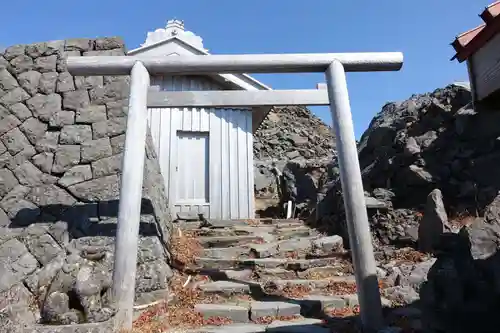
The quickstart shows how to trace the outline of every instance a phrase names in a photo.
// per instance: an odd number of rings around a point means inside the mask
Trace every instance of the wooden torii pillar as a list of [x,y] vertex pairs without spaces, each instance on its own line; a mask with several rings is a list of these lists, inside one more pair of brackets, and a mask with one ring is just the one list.
[[[226,55],[206,55],[183,57],[157,57],[143,58],[124,56],[105,56],[71,57],[67,59],[68,71],[74,75],[131,75],[131,84],[121,183],[113,279],[113,300],[117,307],[116,323],[118,329],[131,329],[132,323],[133,305],[134,301],[140,212],[147,127],[147,107],[221,107],[297,105],[330,105],[337,145],[338,157],[345,209],[359,300],[361,320],[365,331],[379,330],[383,324],[382,308],[376,272],[376,268],[354,132],[345,72],[399,71],[403,63],[403,54],[398,52],[385,53],[278,54]],[[260,91],[210,91],[188,92],[149,92],[150,75],[175,75],[229,73],[289,73],[294,72],[324,72],[328,89]]]

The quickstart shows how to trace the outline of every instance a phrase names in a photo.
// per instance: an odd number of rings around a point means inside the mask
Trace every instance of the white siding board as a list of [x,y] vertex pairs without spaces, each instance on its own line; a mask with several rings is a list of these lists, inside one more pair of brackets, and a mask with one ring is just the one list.
[[221,150],[222,142],[221,131],[222,127],[220,115],[221,111],[213,109],[209,113],[210,120],[209,124],[210,138],[210,148],[211,158],[210,162],[211,166],[210,179],[210,201],[211,213],[215,216],[223,219],[223,203],[222,186],[223,178],[222,167]]
[[151,113],[150,123],[151,133],[152,139],[157,147],[160,143],[160,124],[161,126],[160,116],[161,114],[160,109],[154,108],[156,109],[150,109]]
[[160,109],[155,112],[160,113],[160,138],[158,146],[158,156],[160,163],[164,164],[165,172],[165,176],[170,174],[170,166],[168,162],[170,155],[170,147],[171,147],[169,138],[171,133],[170,131],[171,127],[171,118],[172,114],[164,112]]
[[254,184],[253,151],[253,134],[252,130],[253,126],[252,121],[252,116],[250,115],[246,117],[246,129],[247,127],[246,136],[246,143],[247,147],[246,151],[247,163],[246,165],[247,167],[246,171],[247,177],[249,199],[248,200],[248,214],[249,218],[254,218],[255,209],[254,192]]
[[229,219],[231,214],[230,197],[230,182],[231,176],[229,160],[229,127],[228,120],[226,114],[225,114],[227,110],[218,110],[219,118],[220,123],[221,121],[221,128],[220,132],[221,136],[221,150],[220,154],[221,162],[221,170],[222,176],[220,180],[221,188],[221,198],[222,202],[221,213],[221,217],[224,219]]
[[[238,183],[241,188],[248,189],[248,177],[247,175],[248,171],[247,162],[248,164],[246,149],[247,151],[248,147],[246,143],[248,130],[247,125],[247,117],[245,117],[245,111],[240,111],[241,115],[238,120],[238,160],[237,158],[238,166],[238,176],[239,180]],[[246,216],[249,216],[248,203],[252,199],[249,195],[248,191],[239,191],[239,201],[238,203],[239,211]]]
[[[251,110],[191,108],[149,108],[148,116],[155,146],[160,159],[160,164],[165,183],[169,193],[169,201],[173,213],[182,212],[195,212],[202,213],[209,217],[224,219],[253,218],[254,214],[253,189],[253,174],[252,115]],[[191,203],[175,202],[179,197],[186,196],[186,189],[180,188],[190,182],[188,179],[179,179],[176,167],[178,162],[198,164],[201,168],[202,163],[198,163],[203,156],[203,152],[188,146],[179,147],[177,139],[179,131],[190,132],[208,132],[209,170],[207,195],[209,203]],[[167,91],[194,90],[222,90],[219,85],[207,78],[198,76],[172,77],[155,77],[153,81],[159,90]],[[197,191],[197,188],[192,188],[191,191]]]
[[181,114],[178,109],[174,109],[168,110],[162,109],[162,112],[171,112],[170,123],[170,130],[169,136],[165,139],[170,142],[170,152],[169,157],[163,156],[162,160],[169,164],[170,176],[169,184],[169,189],[170,197],[168,197],[173,199],[172,204],[176,205],[175,204],[176,196],[176,192],[178,184],[177,181],[177,177],[176,166],[178,158],[178,150],[176,133],[180,128]]
[[474,78],[469,81],[474,81],[474,86],[477,97],[480,100],[486,97],[493,92],[500,89],[500,34],[498,34],[480,49],[471,57]]
[[228,160],[230,173],[229,180],[229,189],[230,195],[229,199],[230,211],[230,218],[237,218],[238,214],[238,200],[239,192],[238,165],[237,166],[238,160],[238,143],[237,145],[238,131],[236,125],[238,121],[238,111],[234,110],[228,110],[224,113],[226,113],[228,120],[227,122],[228,126],[228,135],[227,140],[229,144],[228,147],[229,151],[228,156]]

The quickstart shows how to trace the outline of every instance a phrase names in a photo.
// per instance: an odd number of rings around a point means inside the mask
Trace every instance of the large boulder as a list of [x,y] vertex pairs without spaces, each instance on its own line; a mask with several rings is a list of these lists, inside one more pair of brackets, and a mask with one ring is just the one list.
[[445,332],[496,332],[500,323],[497,313],[500,309],[500,258],[499,254],[500,234],[500,196],[497,196],[491,204],[487,206],[484,217],[472,219],[470,223],[461,227],[459,233],[446,232],[442,234],[436,248],[437,259],[428,274],[427,279],[420,291],[424,314],[423,318],[426,329],[431,332],[438,330]]
[[420,249],[424,252],[432,252],[439,244],[441,235],[446,231],[451,231],[448,222],[448,217],[444,206],[442,194],[439,189],[434,189],[428,196],[424,214],[422,219],[419,224],[418,233],[418,244]]
[[[453,84],[430,93],[411,96],[407,101],[388,103],[372,121],[360,140],[358,150],[364,188],[368,197],[375,197],[381,193],[392,193],[390,200],[392,207],[389,211],[383,213],[379,210],[369,209],[369,215],[374,237],[383,244],[415,242],[417,238],[420,217],[424,212],[428,194],[434,189],[439,188],[444,198],[443,207],[451,217],[468,215],[483,216],[487,205],[492,202],[500,189],[500,178],[496,172],[500,154],[500,145],[498,140],[500,129],[495,125],[500,119],[500,112],[484,109],[478,112],[472,109],[470,89],[463,85]],[[318,201],[317,213],[320,225],[338,228],[344,222],[340,177],[328,178],[322,190],[324,199]],[[346,233],[345,227],[340,228]]]
[[332,161],[332,157],[319,156],[315,159],[302,159],[274,161],[254,161],[255,197],[258,208],[257,213],[263,215],[283,215],[285,211],[284,204],[290,200],[294,203],[295,217],[307,218],[311,217],[320,199],[320,191],[326,176],[338,173],[338,169]]
[[[73,76],[66,70],[66,56],[125,55],[123,42],[118,37],[44,42],[30,45],[18,45],[7,48],[0,56],[0,261],[2,276],[0,280],[0,296],[0,308],[15,308],[28,303],[27,309],[39,309],[21,321],[26,325],[40,318],[42,323],[69,324],[106,321],[115,313],[108,299],[112,276],[122,158],[127,116],[129,77],[95,76],[89,77]],[[147,293],[167,288],[167,282],[172,273],[169,264],[168,241],[170,237],[171,223],[167,208],[167,201],[157,158],[148,135],[146,153],[136,287],[138,303]],[[0,322],[13,319],[1,315]]]

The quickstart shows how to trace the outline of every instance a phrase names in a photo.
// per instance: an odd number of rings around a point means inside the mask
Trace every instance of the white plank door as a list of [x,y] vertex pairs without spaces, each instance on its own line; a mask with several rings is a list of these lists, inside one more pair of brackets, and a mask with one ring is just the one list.
[[175,185],[174,194],[175,192],[175,212],[182,212],[203,213],[207,218],[210,211],[209,191],[209,181],[210,177],[209,162],[209,132],[177,131],[177,153],[176,166],[173,177]]

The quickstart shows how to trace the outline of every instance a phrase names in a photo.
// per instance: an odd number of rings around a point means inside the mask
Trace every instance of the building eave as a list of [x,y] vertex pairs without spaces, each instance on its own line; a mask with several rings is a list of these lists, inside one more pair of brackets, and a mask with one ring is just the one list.
[[457,59],[460,62],[465,61],[475,53],[497,34],[500,33],[500,1],[497,1],[490,5],[479,15],[483,19],[484,23],[457,36],[451,44],[455,48],[456,53],[451,60]]
[[[140,47],[129,51],[126,55],[136,55],[141,53],[155,48],[172,42],[177,42],[181,44],[190,51],[194,54],[201,55],[209,55],[210,53],[193,45],[190,43],[176,36],[173,36],[169,38],[156,43]],[[260,90],[272,90],[272,88],[259,81],[247,74],[215,74],[218,76],[236,85],[241,89],[247,90],[249,88],[242,85],[234,79],[237,78]]]
[[[272,88],[266,85],[247,74],[215,74],[210,77],[230,89],[251,90],[249,89],[262,90],[272,90]],[[209,55],[210,53],[193,45],[190,43],[176,36],[174,36],[156,43],[144,46],[128,51],[126,55],[134,56],[169,43],[178,43],[195,55]],[[271,111],[272,107],[256,107],[251,109],[253,112],[252,133],[255,133],[258,129],[263,121]],[[241,84],[242,80],[246,85]]]

